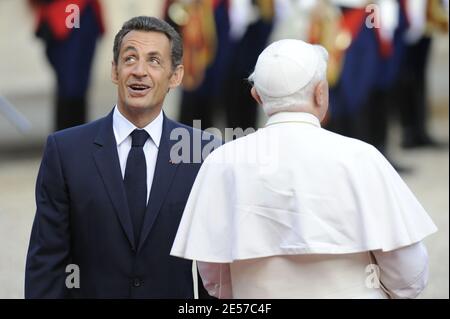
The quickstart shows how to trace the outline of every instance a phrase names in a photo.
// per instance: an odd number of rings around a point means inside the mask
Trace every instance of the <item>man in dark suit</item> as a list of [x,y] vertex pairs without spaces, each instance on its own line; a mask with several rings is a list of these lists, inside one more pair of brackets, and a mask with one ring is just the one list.
[[[118,86],[118,104],[109,115],[92,123],[53,133],[48,138],[36,185],[36,198],[37,210],[31,235],[25,274],[25,298],[192,298],[194,294],[192,263],[169,255],[184,207],[201,162],[179,161],[180,154],[187,151],[189,159],[197,157],[195,151],[202,152],[205,146],[218,146],[217,140],[191,128],[172,121],[163,114],[162,107],[167,92],[181,83],[183,75],[181,39],[174,29],[165,22],[151,17],[136,17],[126,22],[116,36],[114,43],[114,60],[112,64],[112,81]],[[201,139],[200,149],[191,146],[196,136]],[[189,138],[180,141],[175,138],[182,136]]]

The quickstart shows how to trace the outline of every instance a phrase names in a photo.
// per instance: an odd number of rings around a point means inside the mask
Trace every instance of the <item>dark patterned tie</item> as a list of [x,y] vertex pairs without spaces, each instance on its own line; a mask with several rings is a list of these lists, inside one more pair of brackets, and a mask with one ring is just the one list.
[[135,129],[131,134],[132,140],[132,146],[128,155],[125,172],[124,183],[127,196],[128,204],[129,209],[133,226],[135,240],[137,246],[139,242],[139,237],[144,217],[147,204],[147,173],[145,156],[143,150],[143,146],[150,135],[144,130]]

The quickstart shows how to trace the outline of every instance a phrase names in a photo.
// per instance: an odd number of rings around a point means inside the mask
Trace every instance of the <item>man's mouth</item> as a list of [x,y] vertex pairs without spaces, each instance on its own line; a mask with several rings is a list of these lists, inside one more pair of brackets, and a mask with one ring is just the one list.
[[131,84],[127,86],[128,88],[128,90],[131,96],[143,96],[147,94],[150,91],[151,87],[145,84]]

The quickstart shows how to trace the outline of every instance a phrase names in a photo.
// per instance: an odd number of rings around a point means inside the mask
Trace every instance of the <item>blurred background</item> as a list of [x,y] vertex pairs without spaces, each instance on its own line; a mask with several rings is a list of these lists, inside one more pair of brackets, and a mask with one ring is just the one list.
[[[330,111],[324,125],[327,129],[371,143],[384,153],[405,180],[439,228],[439,232],[426,239],[430,257],[430,283],[419,298],[449,298],[449,149],[449,68],[448,1],[426,0],[153,0],[0,0],[0,153],[0,298],[23,298],[24,270],[29,237],[35,212],[34,188],[43,148],[47,135],[56,130],[94,120],[107,114],[116,103],[116,89],[110,80],[113,41],[116,33],[127,19],[139,15],[154,15],[165,19],[183,35],[186,72],[183,87],[169,93],[163,109],[169,117],[191,125],[194,119],[201,119],[203,130],[209,127],[256,128],[264,126],[266,118],[251,99],[246,78],[250,75],[260,52],[273,41],[284,38],[296,38],[323,45],[329,50]],[[66,27],[67,17],[75,12],[71,4],[80,10],[79,20],[69,17],[70,28]]]

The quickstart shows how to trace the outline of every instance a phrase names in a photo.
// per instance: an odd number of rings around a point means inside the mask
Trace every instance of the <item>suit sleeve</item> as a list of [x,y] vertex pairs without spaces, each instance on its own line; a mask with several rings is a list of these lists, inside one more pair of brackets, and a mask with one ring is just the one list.
[[25,298],[66,298],[68,290],[65,285],[66,275],[65,269],[70,263],[70,236],[69,213],[69,196],[64,177],[57,145],[54,135],[50,135],[46,145],[36,184],[36,203],[37,209],[32,229],[26,263],[25,278]]

